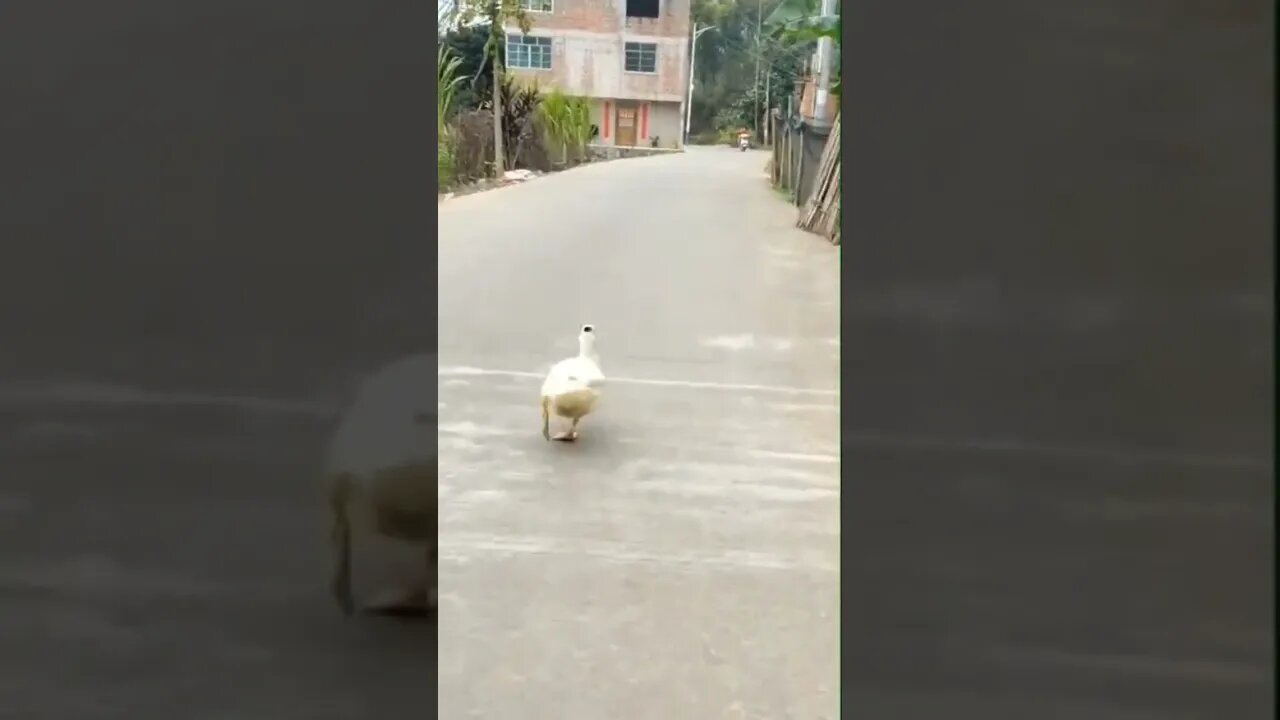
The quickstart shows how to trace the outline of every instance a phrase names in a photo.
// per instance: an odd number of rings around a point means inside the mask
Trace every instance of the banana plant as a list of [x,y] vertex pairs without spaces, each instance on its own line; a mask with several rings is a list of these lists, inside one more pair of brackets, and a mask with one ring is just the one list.
[[454,140],[448,120],[452,113],[455,95],[459,86],[465,80],[460,71],[461,59],[452,53],[449,48],[442,46],[438,49],[437,64],[438,80],[437,95],[438,146],[437,151],[439,185],[446,187],[453,179],[455,155]]
[[460,68],[462,61],[451,49],[442,45],[438,50],[437,62],[438,78],[437,116],[439,128],[443,131],[447,126],[447,120],[453,109],[454,99],[458,88],[465,79],[460,72]]
[[798,21],[820,16],[820,0],[784,0],[764,19],[764,25],[774,30],[775,38],[782,28]]
[[[780,41],[795,43],[803,43],[814,42],[822,38],[829,38],[838,53],[841,45],[841,17],[838,6],[836,15],[821,15],[818,0],[784,0],[769,16],[765,23],[771,30],[771,36]],[[838,63],[835,64],[835,74],[830,92],[839,96],[841,88]]]
[[587,146],[591,139],[591,122],[589,101],[582,97],[574,97],[570,105],[570,122],[569,127],[579,158],[587,156]]
[[586,146],[590,139],[590,110],[588,102],[585,98],[570,96],[554,88],[543,98],[538,110],[542,128],[547,137],[549,147],[560,147],[562,164],[569,165],[571,151],[575,160],[585,154]]

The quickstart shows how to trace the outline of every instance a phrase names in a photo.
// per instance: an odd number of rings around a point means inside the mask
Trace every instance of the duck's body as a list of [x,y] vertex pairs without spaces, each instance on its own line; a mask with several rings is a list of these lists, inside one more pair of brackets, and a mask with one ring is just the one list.
[[552,414],[570,420],[572,425],[569,431],[555,436],[556,440],[571,441],[577,438],[577,426],[581,419],[593,411],[598,401],[604,377],[593,349],[594,345],[594,332],[592,326],[586,324],[579,335],[579,355],[557,362],[551,369],[542,386],[541,393],[544,438],[550,441],[550,418]]
[[438,521],[437,517],[438,501],[437,465],[433,462],[403,464],[363,473],[341,472],[328,476],[328,495],[332,514],[336,559],[333,590],[340,607],[348,614],[354,610],[351,576],[351,551],[353,531],[359,529],[368,530],[387,538],[427,547],[425,579],[414,581],[411,587],[391,590],[389,598],[374,604],[368,609],[400,613],[427,609],[433,601]]
[[375,612],[416,613],[428,611],[434,600],[437,538],[438,468],[434,447],[434,425],[432,414],[420,407],[434,396],[438,368],[434,357],[424,356],[403,361],[385,369],[363,385],[352,407],[345,414],[333,439],[325,482],[332,518],[335,564],[331,588],[340,607],[349,614],[356,607],[352,591],[351,549],[354,530],[365,530],[386,538],[420,546],[426,550],[422,576],[405,587],[391,588],[387,596],[364,608]]
[[571,420],[580,420],[592,411],[599,396],[598,392],[589,388],[583,388],[554,395],[551,399],[552,409],[557,416]]

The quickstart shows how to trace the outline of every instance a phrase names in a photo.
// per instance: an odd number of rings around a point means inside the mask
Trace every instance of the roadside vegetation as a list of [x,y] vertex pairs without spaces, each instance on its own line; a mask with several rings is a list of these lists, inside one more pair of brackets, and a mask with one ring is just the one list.
[[505,42],[500,29],[505,21],[528,28],[529,22],[517,0],[462,0],[439,7],[442,33],[438,58],[438,194],[489,181],[502,180],[506,171],[520,169],[548,172],[572,167],[590,160],[588,149],[592,127],[587,99],[569,96],[557,90],[522,84],[505,72]]
[[[690,120],[690,144],[735,144],[738,130],[747,128],[762,144],[770,110],[787,111],[789,102],[794,104],[797,82],[805,78],[807,62],[814,52],[818,38],[831,33],[831,21],[819,19],[819,0],[693,0],[693,18],[699,27],[715,26],[698,39],[695,81]],[[838,43],[838,20],[833,31]],[[832,92],[838,93],[838,81]]]
[[[505,72],[505,40],[501,31],[504,22],[528,27],[530,23],[518,0],[451,0],[440,3],[439,112],[440,192],[502,176],[505,170],[526,169],[547,172],[566,168],[591,160],[587,148],[592,132],[588,100],[564,95],[555,89],[523,86]],[[739,129],[748,128],[762,144],[771,109],[787,110],[819,36],[839,37],[839,24],[818,18],[818,0],[693,0],[692,15],[699,27],[716,26],[698,39],[695,86],[690,115],[690,144],[734,144]],[[839,92],[838,78],[832,92]]]

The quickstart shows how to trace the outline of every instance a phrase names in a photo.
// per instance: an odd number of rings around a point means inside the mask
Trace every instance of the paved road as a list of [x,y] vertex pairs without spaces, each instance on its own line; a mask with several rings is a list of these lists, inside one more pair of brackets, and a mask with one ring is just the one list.
[[[838,714],[839,421],[838,250],[791,227],[796,213],[767,186],[764,154],[697,148],[684,155],[603,163],[497,191],[453,199],[440,206],[439,284],[441,521],[439,710],[443,718],[835,718]],[[576,351],[576,329],[585,321],[596,325],[603,368],[612,381],[598,413],[584,421],[577,445],[547,444],[541,437],[537,385],[551,363]]]

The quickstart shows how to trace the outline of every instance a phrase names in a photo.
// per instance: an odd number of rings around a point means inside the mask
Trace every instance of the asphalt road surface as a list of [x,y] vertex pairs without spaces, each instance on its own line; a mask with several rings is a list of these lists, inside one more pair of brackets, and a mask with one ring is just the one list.
[[[439,222],[440,509],[439,710],[447,718],[836,718],[839,698],[839,250],[793,227],[797,212],[767,186],[765,153],[694,147],[686,154],[604,163],[442,203]],[[610,380],[598,410],[583,422],[575,444],[547,443],[540,434],[539,385],[551,363],[575,353],[577,331],[583,322],[595,325],[602,366]]]

